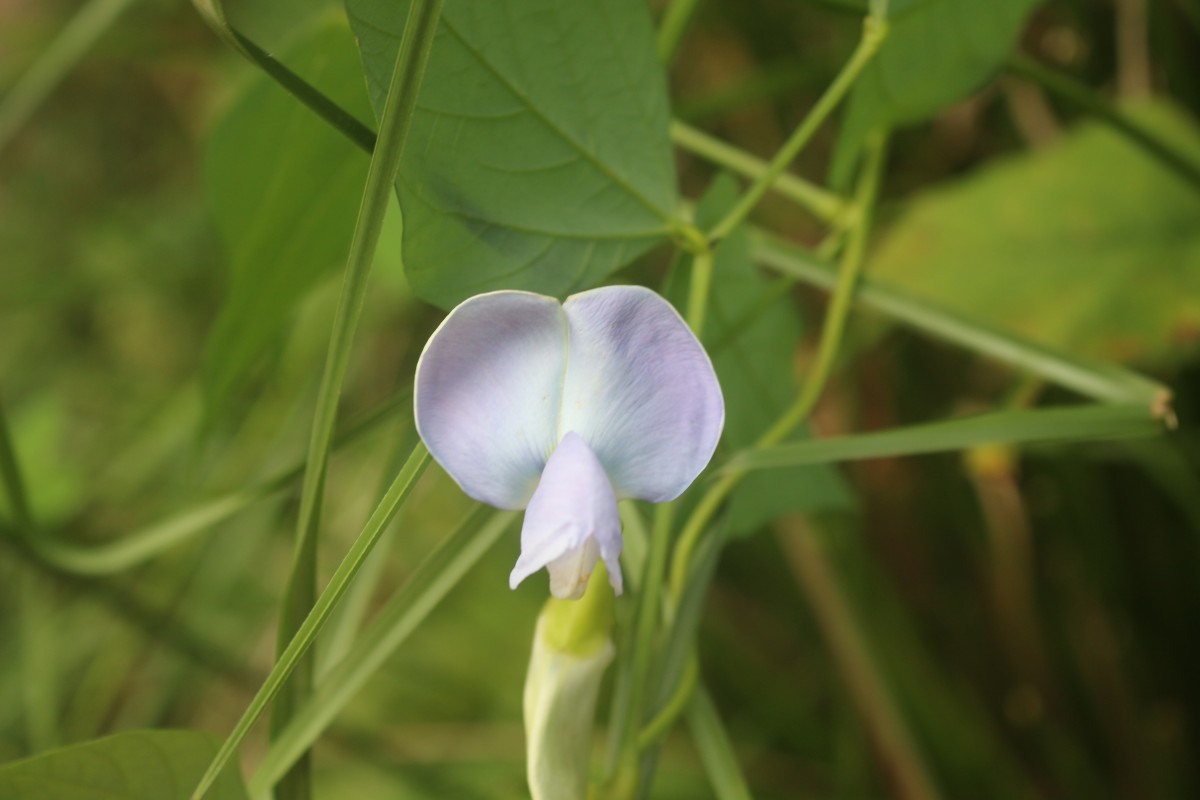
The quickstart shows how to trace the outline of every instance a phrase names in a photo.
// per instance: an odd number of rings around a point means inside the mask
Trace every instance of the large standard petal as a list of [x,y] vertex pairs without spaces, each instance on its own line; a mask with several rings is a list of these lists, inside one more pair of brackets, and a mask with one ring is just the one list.
[[569,351],[559,431],[575,430],[590,445],[607,472],[618,497],[660,502],[672,500],[684,491],[709,462],[719,440],[724,421],[724,402],[714,370],[704,349],[675,309],[655,292],[639,286],[616,286],[591,290],[570,297],[563,306],[569,323]]
[[563,438],[548,460],[537,488],[527,507],[521,535],[521,554],[510,576],[510,586],[514,588],[527,577],[543,567],[549,569],[551,593],[560,599],[577,599],[582,596],[598,558],[602,558],[608,570],[610,583],[617,594],[622,592],[622,576],[619,560],[622,546],[621,525],[614,491],[604,468],[582,437],[570,430]]
[[556,299],[526,292],[500,291],[471,297],[453,310],[429,339],[417,366],[414,395],[415,422],[419,433],[433,456],[468,495],[477,500],[505,509],[521,509],[529,500],[558,437],[556,426],[561,400],[567,333],[563,312]]

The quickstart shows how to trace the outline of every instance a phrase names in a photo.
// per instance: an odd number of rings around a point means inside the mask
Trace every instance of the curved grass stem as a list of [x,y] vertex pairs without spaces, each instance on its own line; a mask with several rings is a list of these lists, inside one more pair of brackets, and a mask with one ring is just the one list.
[[[862,214],[848,233],[834,294],[823,324],[816,360],[796,400],[777,421],[755,444],[755,449],[762,449],[779,443],[809,415],[819,399],[830,376],[841,345],[852,298],[858,283],[864,259],[872,209],[876,199],[886,151],[885,137],[877,134],[868,145],[855,197]],[[688,573],[692,554],[702,533],[724,501],[742,479],[745,471],[729,471],[710,488],[688,519],[680,535],[671,563],[670,583],[672,596],[677,598],[681,595]]]
[[883,17],[871,14],[864,19],[863,33],[859,43],[844,67],[755,182],[747,190],[732,209],[709,232],[710,241],[719,241],[728,235],[745,220],[763,196],[800,152],[849,91],[862,71],[876,54],[886,37],[887,23]]

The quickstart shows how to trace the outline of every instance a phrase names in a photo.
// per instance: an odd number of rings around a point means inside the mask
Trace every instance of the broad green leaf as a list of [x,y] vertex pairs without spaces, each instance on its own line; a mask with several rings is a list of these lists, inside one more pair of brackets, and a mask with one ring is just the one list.
[[834,185],[845,186],[859,149],[873,131],[921,121],[979,88],[998,68],[1013,47],[1027,15],[1042,0],[892,0],[887,38],[871,63],[864,69],[851,95],[831,169]]
[[[186,800],[217,748],[217,739],[205,733],[181,730],[150,730],[123,733],[71,746],[0,766],[0,797],[16,800],[173,800]],[[206,796],[206,800],[246,800],[247,796],[235,769],[230,768],[223,772]]]
[[[207,183],[212,209],[230,256],[230,291],[207,344],[203,373],[206,396],[211,410],[217,409],[242,386],[249,372],[271,352],[287,329],[293,308],[322,278],[345,261],[369,161],[352,144],[266,76],[257,76],[213,131],[206,149]],[[296,46],[284,59],[308,79],[365,120],[370,112],[362,87],[353,42],[344,25],[330,21]]]
[[[740,229],[722,241],[716,250],[707,319],[702,338],[716,368],[726,403],[725,443],[737,451],[751,446],[789,406],[797,394],[793,359],[803,330],[787,291],[762,276],[752,263],[748,238]],[[729,529],[732,536],[748,535],[769,521],[787,513],[820,511],[847,507],[853,500],[841,476],[830,467],[806,466],[748,476],[730,498]],[[702,228],[715,222],[737,199],[736,182],[722,174],[697,207],[697,221]],[[672,286],[667,292],[679,305],[686,296],[686,287]],[[801,430],[792,439],[808,438]]]
[[[1003,326],[1052,346],[1107,360],[1164,364],[1191,354],[1200,331],[1200,199],[1191,188],[1111,128],[1084,124],[1055,147],[1001,161],[956,183],[918,197],[886,238],[871,266],[873,274],[976,319]],[[1137,117],[1200,159],[1200,132],[1192,121],[1164,105],[1139,108]]]
[[[444,7],[396,187],[404,217],[405,263],[410,282],[416,294],[445,308],[480,291],[504,288],[527,289],[560,296],[598,282],[668,235],[677,204],[664,73],[656,57],[648,6],[641,0],[467,2],[449,0]],[[382,108],[408,5],[388,0],[347,0],[347,9],[359,43],[371,98],[377,112]]]

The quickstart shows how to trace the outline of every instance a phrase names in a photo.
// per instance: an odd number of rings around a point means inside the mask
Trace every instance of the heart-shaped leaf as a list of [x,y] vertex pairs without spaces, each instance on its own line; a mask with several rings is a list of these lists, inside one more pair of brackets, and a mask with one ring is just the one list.
[[[669,235],[677,203],[664,72],[656,57],[649,8],[642,0],[508,0],[497,2],[446,1],[396,186],[404,219],[404,263],[415,293],[446,308],[475,293],[502,288],[526,289],[559,296],[591,286]],[[383,106],[409,3],[392,0],[347,0],[346,6],[359,43],[371,98],[377,113]]]
[[863,71],[852,92],[831,170],[834,185],[846,186],[855,156],[872,131],[921,121],[979,88],[998,68],[1011,51],[1027,15],[1042,0],[892,0],[888,21],[888,35],[878,53]]

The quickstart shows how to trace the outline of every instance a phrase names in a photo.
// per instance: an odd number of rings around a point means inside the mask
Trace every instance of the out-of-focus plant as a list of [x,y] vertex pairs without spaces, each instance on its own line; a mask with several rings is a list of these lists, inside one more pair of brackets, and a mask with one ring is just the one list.
[[[157,628],[122,579],[300,484],[286,589],[267,592],[278,627],[276,654],[264,677],[167,624],[161,638],[238,679],[254,693],[225,740],[165,729],[101,738],[0,767],[0,796],[40,797],[65,776],[120,797],[313,798],[310,750],[368,681],[504,535],[526,509],[512,588],[545,566],[552,594],[536,621],[524,692],[527,783],[536,800],[652,797],[677,722],[686,721],[713,792],[722,800],[751,797],[756,781],[713,699],[700,632],[702,614],[725,546],[773,528],[800,588],[870,747],[896,797],[923,798],[961,790],[960,767],[999,747],[964,702],[926,680],[917,656],[892,662],[873,649],[902,626],[866,622],[826,526],[861,503],[835,463],[968,450],[966,475],[983,514],[1002,641],[1023,681],[1011,694],[1010,718],[1033,719],[1058,697],[1033,608],[1029,513],[1015,477],[1015,447],[1156,436],[1177,426],[1171,391],[1124,364],[1185,364],[1187,349],[1167,342],[1197,327],[1200,140],[1187,114],[1158,105],[1129,109],[1017,54],[1019,37],[1041,4],[1033,0],[822,0],[850,19],[855,40],[837,69],[806,89],[803,112],[778,124],[766,159],[676,116],[813,82],[806,65],[698,105],[685,102],[724,21],[698,0],[670,0],[656,17],[645,1],[345,0],[344,14],[317,0],[299,9],[248,0],[235,16],[218,0],[194,0],[199,13],[228,46],[263,74],[212,130],[204,170],[216,228],[231,262],[230,291],[208,338],[194,391],[203,406],[177,401],[203,449],[283,415],[266,399],[275,380],[295,402],[310,375],[321,375],[288,468],[213,491],[114,541],[94,543],[39,515],[46,470],[27,458],[29,433],[0,405],[3,542],[20,559],[16,659],[27,742],[38,751],[59,744],[56,663],[44,582],[49,575],[98,596],[154,636]],[[873,338],[847,334],[857,308],[1009,367],[1023,382],[992,410],[875,430],[815,436],[825,409],[847,355]],[[1057,98],[1096,117],[1040,151],[993,161],[954,184],[920,193],[873,250],[871,238],[905,132],[966,98],[1004,70],[1017,84],[1014,116],[1027,122]],[[423,322],[372,340],[372,363],[401,335],[423,354],[380,406],[337,434],[339,406],[362,376],[361,322],[380,307],[415,306],[409,294],[449,313],[431,335]],[[432,513],[441,542],[364,625],[372,595],[390,571],[380,547],[395,519],[420,514],[431,456],[470,498],[505,510],[472,509],[457,527]],[[0,151],[128,3],[92,0],[0,100]],[[401,417],[377,492],[350,485],[334,452]],[[317,555],[333,529],[326,507],[365,522],[322,589]],[[794,288],[805,283],[830,294],[822,323],[806,346]],[[268,707],[272,728],[248,784],[230,766]],[[772,41],[770,3],[722,6],[730,21]],[[962,732],[962,754],[929,741],[933,714]],[[606,709],[606,757],[593,765],[596,708]],[[1036,781],[1000,770],[990,797]],[[405,287],[379,301],[373,265]],[[1070,776],[1078,755],[1055,744],[1056,771]],[[828,163],[828,187],[792,169]],[[288,352],[315,330],[288,383]],[[1043,391],[1088,401],[1037,404]],[[237,20],[269,22],[268,42]],[[256,398],[259,417],[234,411],[244,397]],[[1088,633],[1113,648],[1103,617]],[[1121,0],[1122,14],[1145,14],[1144,3]],[[214,603],[230,591],[217,577],[209,586]],[[481,662],[470,675],[484,685],[494,672]],[[320,300],[341,264],[339,294]],[[356,734],[357,744],[384,736],[379,726]],[[901,698],[913,686],[928,705]]]

